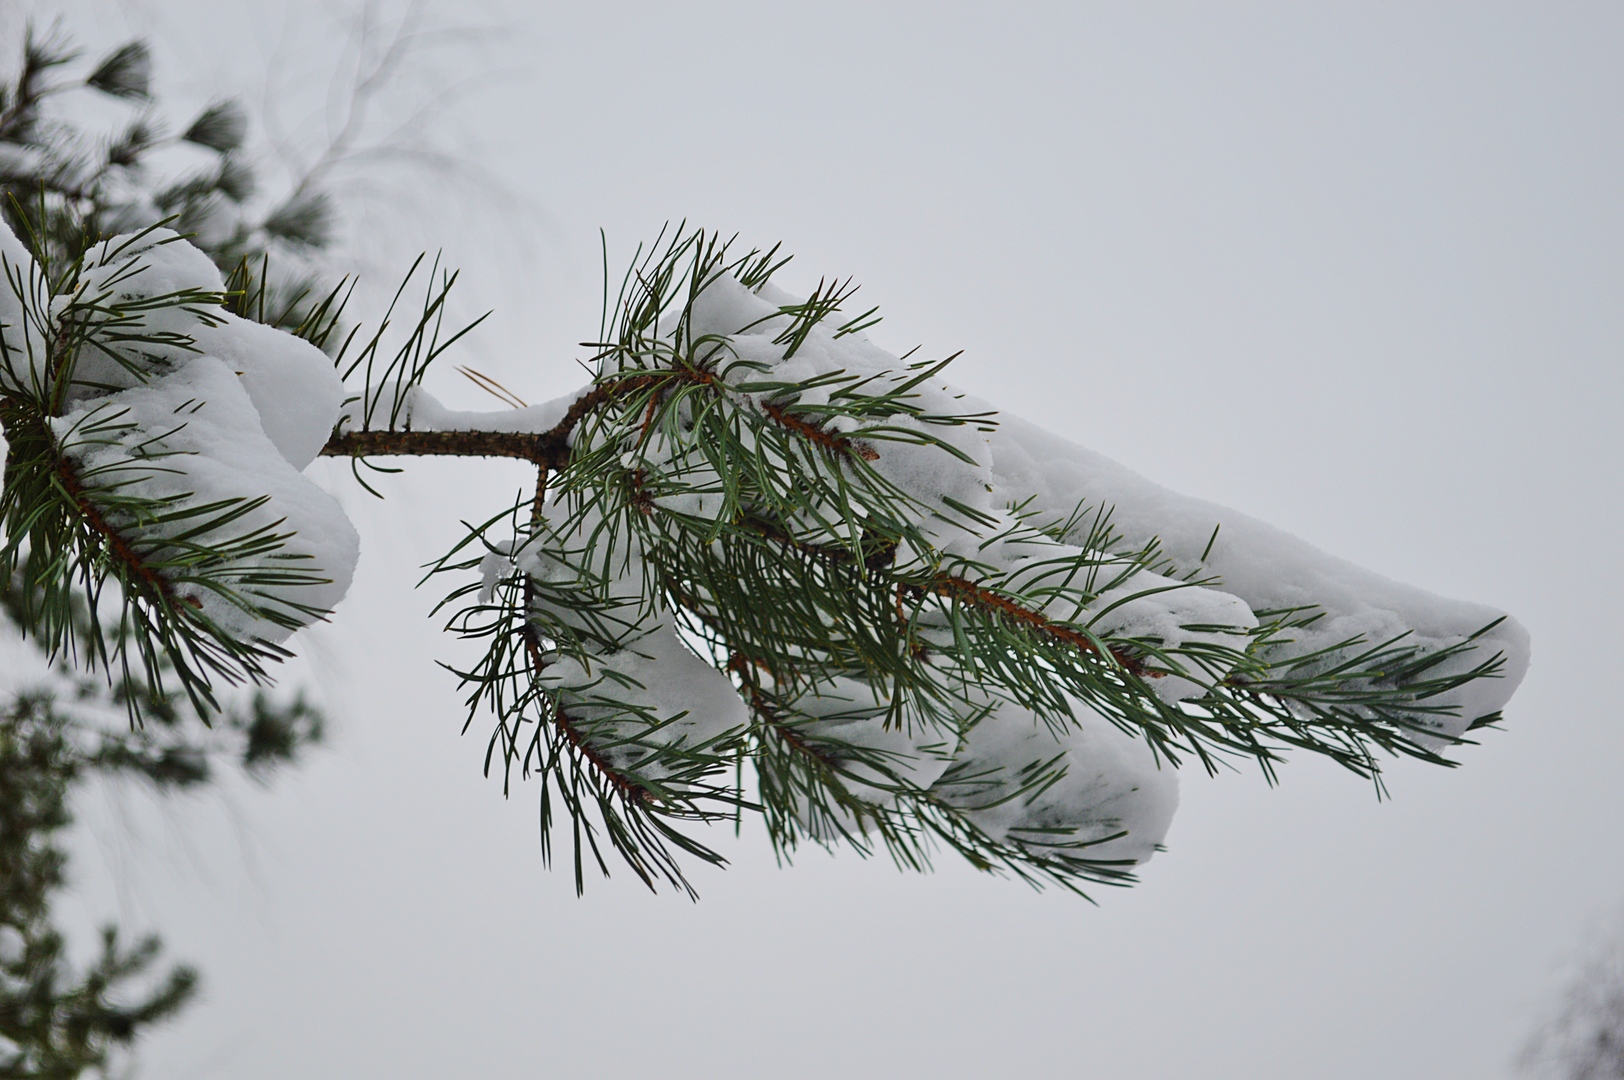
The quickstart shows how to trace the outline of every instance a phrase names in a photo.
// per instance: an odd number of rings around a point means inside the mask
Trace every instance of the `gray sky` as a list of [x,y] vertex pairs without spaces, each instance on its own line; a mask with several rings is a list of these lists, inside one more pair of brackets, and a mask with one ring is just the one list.
[[[812,852],[781,870],[748,827],[727,873],[698,873],[701,903],[647,895],[624,874],[575,900],[568,874],[539,867],[533,788],[508,799],[479,775],[485,732],[459,737],[460,709],[416,570],[522,479],[481,463],[423,463],[372,506],[332,469],[363,530],[363,564],[351,596],[309,647],[337,720],[332,749],[264,794],[249,787],[156,809],[137,796],[98,796],[82,865],[85,907],[154,928],[206,974],[204,1001],[147,1048],[143,1075],[165,1078],[639,1076],[775,1077],[1477,1078],[1509,1075],[1509,1061],[1548,1003],[1559,964],[1624,900],[1624,730],[1610,686],[1620,655],[1620,350],[1624,343],[1624,11],[1615,4],[687,4],[512,6],[487,62],[510,72],[457,104],[455,130],[535,213],[515,235],[479,209],[398,215],[400,250],[441,245],[468,271],[469,302],[499,309],[468,358],[533,402],[575,385],[571,361],[597,326],[599,226],[619,257],[681,217],[796,253],[788,285],[853,274],[886,316],[878,342],[938,355],[962,349],[957,383],[1176,489],[1228,504],[1400,580],[1509,609],[1532,630],[1536,659],[1506,721],[1450,771],[1400,762],[1385,804],[1357,779],[1300,759],[1272,791],[1254,774],[1187,778],[1168,845],[1132,891],[1100,891],[1098,907],[944,865],[928,878]],[[317,4],[168,0],[147,7],[167,79],[197,97],[256,83],[274,59],[295,102],[324,57]]]

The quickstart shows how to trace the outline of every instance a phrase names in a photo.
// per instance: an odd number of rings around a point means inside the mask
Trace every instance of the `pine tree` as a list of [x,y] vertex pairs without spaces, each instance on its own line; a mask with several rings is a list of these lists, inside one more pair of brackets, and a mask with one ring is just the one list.
[[[28,29],[14,79],[0,87],[0,215],[16,236],[29,236],[49,265],[75,261],[97,240],[164,222],[208,254],[232,280],[230,293],[238,313],[291,329],[301,324],[320,276],[309,257],[331,244],[335,218],[330,199],[316,184],[296,183],[280,198],[257,208],[253,199],[265,191],[244,149],[249,117],[239,102],[224,100],[211,104],[178,131],[171,131],[152,97],[150,48],[138,40],[117,48],[87,70],[80,51],[59,31],[43,34]],[[88,96],[124,102],[127,114],[121,124],[106,132],[80,122],[78,104]],[[175,173],[154,160],[178,148],[192,151],[188,164]]]
[[[865,336],[878,320],[849,281],[825,279],[805,298],[774,283],[789,257],[679,226],[639,253],[605,298],[587,386],[560,401],[479,414],[448,411],[424,387],[438,359],[470,330],[445,324],[454,274],[419,260],[372,332],[346,325],[344,286],[321,292],[270,330],[240,316],[261,309],[265,275],[229,277],[168,225],[148,223],[115,237],[87,223],[76,257],[31,238],[2,252],[0,411],[8,441],[0,570],[19,580],[28,622],[50,653],[211,712],[219,686],[267,680],[297,628],[330,616],[352,574],[358,543],[338,505],[301,472],[318,455],[346,457],[370,489],[381,457],[443,456],[516,458],[535,467],[534,490],[493,512],[435,565],[452,633],[483,645],[484,656],[459,670],[469,724],[489,723],[488,772],[539,779],[545,852],[556,825],[568,833],[576,883],[618,858],[646,883],[690,891],[683,860],[719,863],[702,826],[758,814],[782,857],[806,843],[886,852],[902,866],[924,868],[940,850],[1040,885],[1124,884],[1159,845],[1173,811],[1173,770],[1251,760],[1269,776],[1289,749],[1322,755],[1379,784],[1381,759],[1398,754],[1446,765],[1448,749],[1495,720],[1526,665],[1526,634],[1502,614],[1388,584],[1239,516],[1174,496],[967,397],[942,379],[949,362],[888,355]],[[76,644],[69,615],[79,603],[109,632]]]
[[[106,1070],[116,1052],[180,1010],[194,996],[198,973],[184,964],[157,971],[160,940],[151,934],[128,944],[113,924],[102,928],[100,956],[86,970],[77,970],[67,957],[65,934],[53,923],[53,906],[66,881],[67,855],[57,837],[71,822],[70,795],[92,776],[139,778],[161,793],[195,789],[211,782],[218,762],[232,761],[262,781],[322,735],[322,717],[301,698],[279,703],[262,694],[207,717],[208,729],[184,701],[155,696],[143,681],[126,681],[112,688],[62,662],[54,675],[13,696],[0,718],[0,1006],[0,1076],[68,1078],[90,1069]],[[15,590],[3,592],[5,625],[12,633],[24,633],[27,603]],[[124,725],[126,698],[135,698],[146,721],[138,730]],[[95,632],[82,613],[76,622],[82,637]]]
[[1554,1016],[1537,1031],[1520,1056],[1518,1064],[1525,1075],[1563,1080],[1607,1080],[1624,1075],[1624,937],[1615,928],[1593,943],[1594,952],[1573,970]]
[[[110,1070],[117,1052],[184,1007],[199,985],[197,972],[184,964],[160,970],[160,941],[150,934],[131,942],[113,925],[103,927],[98,958],[81,971],[68,959],[66,937],[53,918],[54,905],[67,881],[68,857],[58,837],[71,822],[72,797],[91,777],[136,778],[162,794],[211,784],[221,762],[230,761],[261,781],[321,738],[323,717],[301,697],[274,698],[262,692],[218,701],[166,694],[174,657],[159,651],[138,671],[114,671],[97,662],[130,635],[127,627],[101,622],[94,599],[74,598],[54,609],[15,567],[0,579],[0,639],[55,643],[31,663],[10,656],[7,702],[0,711],[0,1076],[65,1078]],[[240,205],[255,190],[254,174],[240,158],[246,115],[232,102],[213,104],[176,136],[165,136],[149,91],[150,56],[142,42],[128,43],[91,66],[63,38],[28,33],[14,78],[0,85],[0,229],[28,237],[41,267],[74,264],[100,236],[164,219],[188,230],[213,261],[233,274],[231,299],[246,316],[298,326],[309,290],[308,275],[266,279],[273,248],[281,257],[319,250],[326,239],[322,202],[303,196],[270,209],[263,223],[251,227]],[[130,112],[127,125],[109,139],[77,124],[78,97],[122,100]],[[202,153],[209,165],[176,181],[151,168],[150,155],[179,144]]]

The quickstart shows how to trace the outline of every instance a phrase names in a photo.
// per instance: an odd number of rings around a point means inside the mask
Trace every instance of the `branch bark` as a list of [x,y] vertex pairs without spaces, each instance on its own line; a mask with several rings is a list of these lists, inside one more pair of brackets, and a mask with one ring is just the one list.
[[444,456],[508,458],[526,461],[550,470],[562,468],[568,461],[567,435],[479,431],[439,431],[375,430],[349,432],[333,436],[320,452],[324,456]]

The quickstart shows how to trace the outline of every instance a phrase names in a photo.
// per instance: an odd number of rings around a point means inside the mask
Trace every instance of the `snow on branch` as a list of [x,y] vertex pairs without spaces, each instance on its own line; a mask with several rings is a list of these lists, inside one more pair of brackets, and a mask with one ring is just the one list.
[[679,228],[635,259],[603,321],[589,384],[559,401],[477,414],[446,409],[423,386],[432,363],[468,331],[442,325],[452,275],[431,264],[420,317],[333,344],[339,299],[302,330],[337,354],[225,314],[220,279],[161,231],[112,241],[60,286],[42,280],[15,242],[5,249],[11,298],[0,297],[4,415],[13,450],[5,496],[9,567],[31,570],[49,597],[110,584],[125,605],[141,655],[188,656],[189,688],[206,695],[210,676],[261,678],[287,633],[332,610],[354,567],[354,531],[299,471],[318,452],[364,465],[377,456],[509,457],[537,467],[536,490],[471,531],[434,569],[455,580],[444,602],[452,630],[485,650],[460,676],[471,721],[494,720],[486,768],[542,780],[544,834],[567,818],[577,882],[614,853],[651,887],[662,880],[691,892],[680,859],[720,863],[694,826],[758,812],[781,856],[806,843],[848,846],[922,869],[941,849],[1041,885],[1125,884],[1162,843],[1177,803],[1176,767],[1252,760],[1270,774],[1289,748],[1319,753],[1371,779],[1389,754],[1434,761],[1498,715],[1527,667],[1527,634],[1501,613],[1386,582],[1241,515],[1161,490],[1097,456],[997,412],[943,381],[946,364],[890,355],[866,339],[874,309],[849,317],[850,282],[823,283],[806,299],[777,289],[778,249],[735,256],[720,238]]

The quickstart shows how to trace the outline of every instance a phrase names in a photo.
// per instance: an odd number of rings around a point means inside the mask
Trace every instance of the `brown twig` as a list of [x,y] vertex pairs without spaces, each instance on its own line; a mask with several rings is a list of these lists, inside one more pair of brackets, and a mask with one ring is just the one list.
[[[948,597],[997,614],[1012,622],[1035,629],[1039,632],[1097,656],[1102,655],[1099,645],[1086,635],[1016,603],[1008,598],[965,579],[944,575],[923,586],[925,591]],[[1111,646],[1105,652],[1128,672],[1138,677],[1159,677],[1162,673],[1149,670],[1140,659],[1121,647]]]
[[854,456],[866,461],[878,461],[879,453],[870,446],[844,436],[834,434],[794,416],[778,405],[764,404],[761,410],[781,425],[821,447],[833,453],[844,456]]
[[746,688],[748,701],[752,710],[777,736],[794,749],[814,760],[820,768],[832,774],[838,774],[838,760],[810,744],[794,727],[777,715],[777,710],[762,692],[754,678],[748,677],[748,669],[755,663],[741,654],[735,653],[730,658],[727,667],[739,675]]
[[[648,805],[649,794],[646,789],[628,780],[620,773],[580,735],[562,705],[554,705],[552,721],[570,744],[615,787],[622,797],[641,806]],[[527,617],[523,624],[522,634],[527,656],[538,675],[546,665],[534,626]],[[525,596],[527,613],[530,605],[530,588],[527,581]]]
[[[1022,606],[998,593],[956,576],[940,575],[925,583],[912,587],[995,613],[1008,620],[1033,629],[1096,656],[1102,655],[1097,643],[1086,635]],[[764,538],[796,550],[846,565],[855,561],[851,551],[843,546],[807,543],[798,540],[763,519],[751,518],[737,523],[751,528]],[[1121,647],[1108,647],[1106,653],[1128,672],[1139,677],[1157,678],[1164,674],[1148,669],[1138,657]],[[889,544],[863,560],[870,571],[878,572],[886,568],[894,554],[894,544]],[[898,612],[902,618],[900,590],[910,587],[899,584]]]
[[346,432],[332,437],[320,452],[325,456],[444,456],[509,458],[527,461],[547,469],[558,469],[567,463],[569,451],[563,440],[554,438],[551,432],[538,434],[517,432],[376,430]]
[[170,582],[146,564],[121,533],[110,524],[92,501],[67,458],[59,456],[57,466],[58,476],[86,523],[104,539],[114,556],[130,570],[142,584],[155,593],[171,608],[179,601],[200,609],[202,603],[193,597],[177,597]]
[[569,439],[576,426],[592,410],[618,396],[646,387],[651,378],[640,377],[599,385],[576,399],[556,426],[545,432],[362,430],[334,435],[321,450],[322,456],[447,456],[508,458],[529,461],[546,470],[557,471],[567,466],[570,454]]

